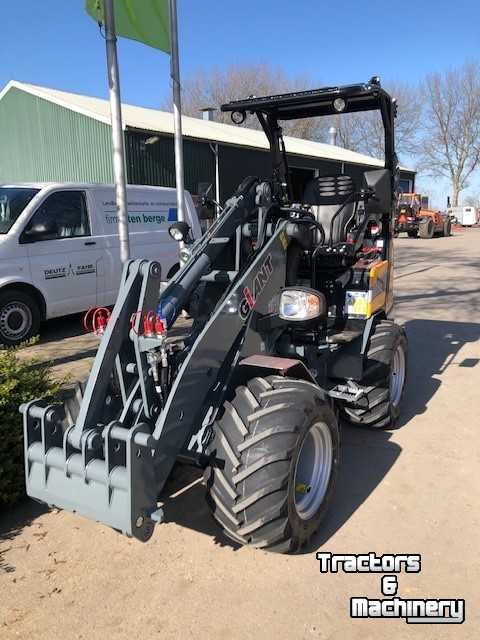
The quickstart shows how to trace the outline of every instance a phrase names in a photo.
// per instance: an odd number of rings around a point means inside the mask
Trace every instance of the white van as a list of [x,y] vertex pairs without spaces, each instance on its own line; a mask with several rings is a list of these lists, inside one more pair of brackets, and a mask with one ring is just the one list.
[[461,226],[472,226],[476,224],[477,220],[476,211],[475,207],[471,206],[456,206],[458,207],[453,207],[448,210],[449,215],[453,216]]
[[[84,311],[93,306],[107,306],[115,303],[122,271],[120,256],[114,186],[93,184],[55,183],[46,184],[33,183],[13,185],[0,185],[0,343],[14,345],[38,333],[41,320]],[[178,244],[169,237],[168,226],[177,219],[176,190],[171,188],[128,185],[127,190],[131,257],[159,260],[162,267],[162,280],[167,280],[178,267]],[[201,235],[198,217],[190,194],[186,193],[186,215],[195,239]]]

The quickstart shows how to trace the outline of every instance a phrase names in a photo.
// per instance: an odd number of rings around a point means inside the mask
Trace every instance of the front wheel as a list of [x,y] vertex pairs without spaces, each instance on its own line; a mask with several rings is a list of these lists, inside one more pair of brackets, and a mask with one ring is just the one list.
[[442,235],[446,237],[451,236],[452,224],[450,220],[446,220],[444,223]]
[[0,343],[9,346],[15,346],[38,334],[40,326],[41,315],[40,310],[36,301],[31,295],[23,291],[13,289],[9,289],[0,294]]
[[406,233],[408,233],[408,237],[413,238],[417,238],[418,236],[418,230],[416,229],[412,230],[410,230]]
[[419,237],[425,239],[429,239],[433,238],[435,232],[435,228],[434,221],[430,218],[420,222],[419,229]]
[[403,396],[406,379],[407,367],[407,339],[403,328],[387,320],[382,320],[375,327],[369,339],[366,355],[365,370],[362,382],[369,390],[365,397],[361,399],[356,407],[350,407],[346,405],[343,409],[343,416],[352,424],[377,428],[393,428],[400,414],[400,404]]
[[319,388],[309,382],[275,376],[264,378],[254,378],[245,386],[238,387],[231,402],[225,402],[221,418],[216,422],[214,439],[208,450],[225,463],[223,468],[211,468],[209,472],[207,501],[214,517],[229,538],[241,544],[264,548],[269,551],[292,552],[305,545],[318,528],[332,499],[338,473],[340,439],[337,421],[328,401]]

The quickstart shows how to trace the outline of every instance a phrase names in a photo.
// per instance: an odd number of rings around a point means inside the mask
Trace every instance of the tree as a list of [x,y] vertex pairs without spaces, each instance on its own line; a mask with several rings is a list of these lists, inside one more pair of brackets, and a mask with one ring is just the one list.
[[[332,117],[331,122],[338,130],[337,144],[357,152],[380,158],[384,155],[384,131],[380,113],[376,111],[347,114]],[[396,151],[399,156],[413,154],[417,148],[419,129],[422,111],[421,99],[418,88],[404,83],[390,82],[385,85],[386,89],[397,102],[397,117],[395,121],[395,131]]]
[[465,64],[460,68],[443,74],[435,73],[427,76],[425,83],[426,110],[424,131],[421,154],[425,171],[434,177],[445,177],[450,180],[452,189],[451,200],[452,206],[457,206],[460,192],[468,186],[469,179],[480,163],[480,67],[476,64]]
[[[186,115],[201,118],[201,109],[207,107],[219,108],[221,104],[237,99],[241,99],[252,95],[259,96],[276,94],[292,91],[308,89],[314,85],[310,79],[299,76],[293,80],[280,70],[276,70],[267,65],[255,65],[245,66],[233,65],[224,70],[216,69],[208,71],[199,71],[192,77],[183,83],[182,98],[182,112]],[[285,135],[317,140],[324,135],[323,130],[327,126],[318,119],[281,122]],[[218,110],[215,114],[215,120],[227,124],[232,124],[230,113],[224,113]],[[253,117],[249,117],[242,126],[250,128],[259,129],[260,125],[257,119]],[[163,107],[172,110],[170,101]]]
[[[182,112],[186,115],[200,118],[202,108],[211,107],[218,109],[221,104],[253,95],[257,96],[268,95],[313,88],[319,84],[304,76],[291,78],[282,71],[274,69],[267,65],[254,65],[246,66],[234,65],[223,70],[219,69],[198,71],[183,83],[182,98]],[[383,126],[379,112],[363,112],[334,116],[327,118],[315,118],[286,121],[281,124],[286,135],[317,141],[328,142],[328,130],[333,125],[338,129],[337,144],[351,150],[381,158],[384,152],[384,141]],[[418,129],[421,117],[421,101],[418,89],[407,84],[390,82],[386,87],[397,100],[398,108],[398,116],[396,120],[396,144],[398,155],[410,154],[415,150]],[[215,121],[232,124],[230,113],[223,113],[218,110],[215,114]],[[259,130],[260,126],[255,117],[249,117],[242,126]],[[171,100],[163,106],[168,110],[172,109]]]
[[474,194],[469,194],[464,197],[463,200],[463,205],[466,206],[471,206],[476,208],[479,207],[480,201],[480,194],[476,193],[478,194],[472,193]]

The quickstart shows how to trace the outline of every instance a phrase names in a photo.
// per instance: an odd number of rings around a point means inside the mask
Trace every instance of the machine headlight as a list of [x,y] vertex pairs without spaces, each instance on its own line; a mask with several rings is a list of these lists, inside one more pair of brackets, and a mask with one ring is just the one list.
[[316,291],[308,289],[284,289],[281,294],[280,301],[279,318],[290,321],[305,321],[326,315],[326,301],[324,295]]
[[241,124],[245,121],[246,117],[246,113],[243,111],[233,111],[231,114],[231,119],[233,123],[239,125]]
[[187,222],[181,221],[177,221],[170,226],[168,230],[169,234],[174,240],[178,242],[187,240],[189,236],[190,231],[190,227]]
[[344,99],[339,97],[335,99],[333,103],[334,108],[338,113],[343,112],[346,106],[346,103]]
[[170,234],[171,236],[174,240],[179,242],[183,240],[183,235],[180,229],[176,228],[172,228],[174,229],[171,229]]

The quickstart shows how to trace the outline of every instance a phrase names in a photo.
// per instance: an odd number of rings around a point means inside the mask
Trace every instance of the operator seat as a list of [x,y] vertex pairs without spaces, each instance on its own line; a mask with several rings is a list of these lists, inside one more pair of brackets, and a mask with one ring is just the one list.
[[[347,175],[315,177],[306,184],[302,203],[312,205],[312,210],[317,220],[323,227],[325,234],[325,242],[335,244],[346,241],[346,228],[355,215],[356,203],[352,197],[355,190],[352,178]],[[351,200],[343,207],[335,219],[333,226],[333,238],[329,238],[332,219],[349,196]]]

